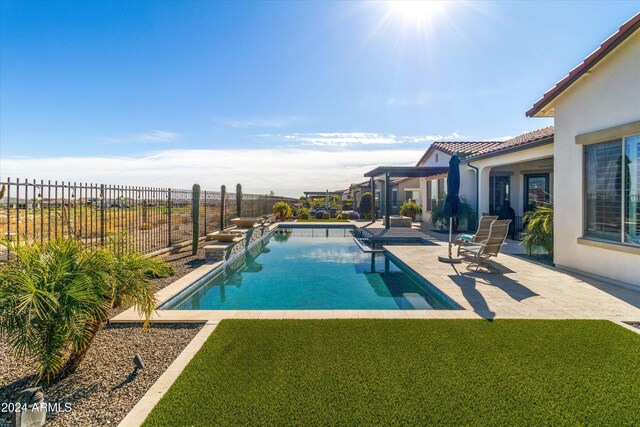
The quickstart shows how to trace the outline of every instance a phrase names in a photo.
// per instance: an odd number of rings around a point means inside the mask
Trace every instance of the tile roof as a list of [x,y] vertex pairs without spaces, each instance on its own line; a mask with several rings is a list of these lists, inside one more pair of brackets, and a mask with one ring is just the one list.
[[524,146],[546,140],[551,140],[554,135],[554,125],[539,129],[525,133],[510,139],[477,151],[463,160],[466,160],[490,154],[500,154],[502,151]]
[[431,145],[416,164],[418,166],[425,161],[434,150],[438,150],[450,155],[457,153],[462,158],[476,153],[477,151],[489,148],[491,146],[502,143],[504,141],[439,141],[431,144]]
[[568,75],[561,80],[541,97],[526,113],[526,116],[531,117],[535,116],[546,106],[565,90],[587,72],[621,43],[637,30],[640,28],[640,12],[626,22],[612,35],[601,44],[597,49],[584,59],[582,63],[570,71]]
[[433,147],[450,155],[457,153],[460,157],[471,155],[489,149],[494,146],[501,143],[501,141],[449,141],[445,142],[434,142]]

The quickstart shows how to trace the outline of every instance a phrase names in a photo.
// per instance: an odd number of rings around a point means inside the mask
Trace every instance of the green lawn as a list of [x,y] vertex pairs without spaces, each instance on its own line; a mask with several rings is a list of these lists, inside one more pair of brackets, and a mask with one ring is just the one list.
[[640,336],[607,321],[465,320],[224,320],[146,420],[146,426],[221,425],[400,425],[639,425],[640,416]]
[[297,219],[297,222],[350,222],[346,219],[335,218],[325,219],[316,219],[310,218],[312,219]]

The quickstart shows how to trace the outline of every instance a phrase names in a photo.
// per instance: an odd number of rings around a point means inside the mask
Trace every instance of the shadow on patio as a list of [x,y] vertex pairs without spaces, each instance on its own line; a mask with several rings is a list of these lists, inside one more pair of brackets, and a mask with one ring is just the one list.
[[478,285],[485,285],[494,287],[502,291],[515,301],[520,302],[526,299],[539,295],[520,283],[500,273],[460,272],[454,268],[457,274],[453,274],[448,276],[461,290],[466,300],[473,308],[475,312],[486,319],[493,319],[495,316],[495,312],[491,310],[482,292],[478,289]]

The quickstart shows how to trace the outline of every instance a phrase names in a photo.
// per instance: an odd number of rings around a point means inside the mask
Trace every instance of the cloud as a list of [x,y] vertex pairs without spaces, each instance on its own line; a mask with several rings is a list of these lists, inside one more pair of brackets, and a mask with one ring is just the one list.
[[101,138],[104,141],[112,143],[125,143],[148,142],[172,142],[183,137],[181,134],[174,132],[159,130],[149,130],[151,131],[127,135],[123,137]]
[[141,141],[156,142],[170,142],[180,138],[182,135],[178,134],[178,133],[159,130],[154,130],[149,132],[137,134],[133,137]]
[[392,134],[375,133],[367,132],[337,132],[335,133],[297,133],[285,135],[260,135],[264,137],[272,137],[279,138],[290,143],[296,143],[302,146],[343,147],[355,146],[378,145],[395,145],[409,143],[427,143],[438,141],[450,140],[460,138],[460,135],[456,132],[446,135],[424,135],[396,136]]
[[308,117],[298,116],[284,115],[286,116],[279,116],[271,118],[234,119],[233,118],[219,119],[217,121],[228,126],[235,128],[248,128],[252,127],[265,128],[282,128],[304,123],[309,121]]
[[226,150],[166,150],[138,157],[100,157],[2,158],[2,177],[17,176],[39,179],[52,179],[82,182],[94,182],[110,184],[181,188],[190,188],[193,183],[199,183],[204,190],[218,190],[223,183],[229,188],[234,188],[236,183],[241,183],[245,192],[263,194],[271,190],[280,195],[299,197],[304,190],[311,191],[346,189],[350,183],[364,181],[364,173],[379,165],[414,165],[423,153],[422,149],[389,148],[368,150],[359,150],[351,148],[331,150],[313,147],[303,148]]

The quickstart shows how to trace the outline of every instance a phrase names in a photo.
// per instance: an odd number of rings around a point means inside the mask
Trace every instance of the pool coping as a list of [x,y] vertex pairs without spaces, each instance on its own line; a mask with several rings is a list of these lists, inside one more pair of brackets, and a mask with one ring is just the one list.
[[[185,275],[156,293],[157,308],[149,320],[154,323],[200,323],[225,319],[319,319],[354,318],[381,318],[396,319],[419,318],[428,319],[437,318],[448,319],[467,318],[471,319],[483,317],[474,312],[467,310],[457,301],[445,293],[408,265],[385,249],[385,253],[409,273],[424,283],[448,303],[454,305],[454,308],[442,310],[405,310],[397,309],[381,310],[339,309],[313,310],[183,310],[162,309],[161,307],[171,301],[191,292],[201,285],[203,281],[216,274],[228,263],[233,261],[242,255],[243,251],[226,260],[206,264]],[[278,228],[359,228],[355,223],[291,223],[283,222],[270,225],[268,232],[251,244],[247,249],[251,248],[269,236]],[[138,323],[144,321],[144,317],[132,307],[126,310],[110,319],[110,323]]]

